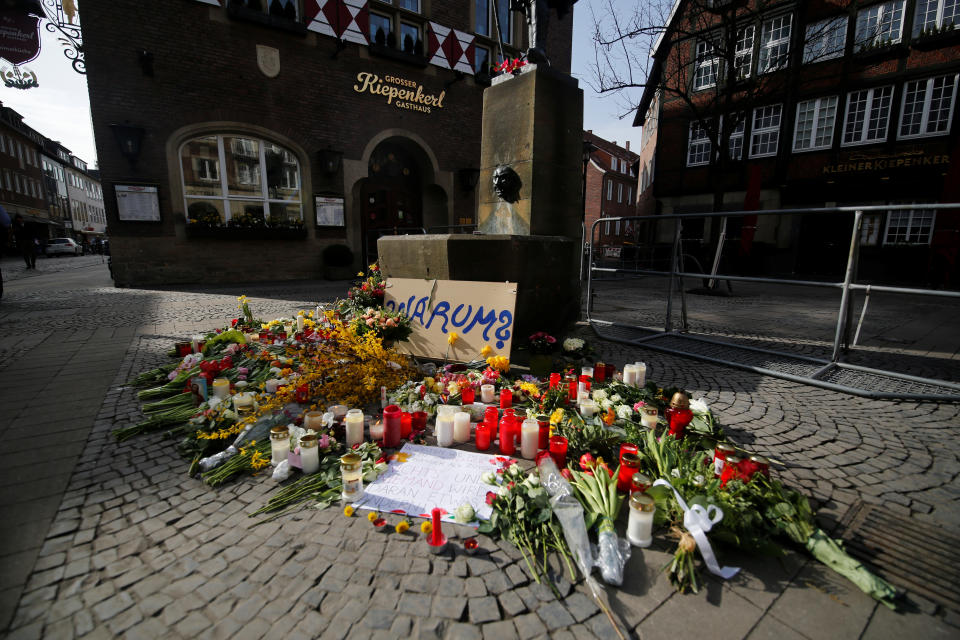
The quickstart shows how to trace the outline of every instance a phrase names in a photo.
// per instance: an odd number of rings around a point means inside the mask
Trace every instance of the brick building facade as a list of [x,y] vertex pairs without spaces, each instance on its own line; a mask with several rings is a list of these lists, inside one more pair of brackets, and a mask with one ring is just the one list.
[[[950,202],[959,201],[960,152],[954,119],[960,75],[960,37],[950,0],[762,2],[698,2],[677,2],[669,30],[656,45],[653,78],[637,111],[636,123],[654,129],[652,201],[641,207],[644,213],[681,213],[717,210],[738,210]],[[960,214],[952,210],[871,212],[863,221],[860,277],[934,285],[957,284],[960,273]],[[845,261],[853,216],[797,216],[784,219],[731,218],[728,240],[741,259],[750,258],[758,270],[834,274]],[[705,240],[717,236],[709,221],[703,226],[684,230]],[[799,237],[805,248],[797,255],[783,251]]]
[[[354,271],[375,255],[376,238],[385,233],[436,231],[474,222],[483,89],[489,84],[489,64],[499,58],[492,0],[171,0],[146,7],[137,0],[88,0],[83,7],[88,82],[117,284],[319,277],[334,264],[326,247],[346,244],[353,256],[344,272]],[[554,67],[570,71],[571,16],[551,25],[549,49]],[[518,56],[525,38],[522,18],[499,1],[499,15],[507,56]],[[117,194],[125,197],[138,188],[147,208],[119,210]],[[159,215],[148,205],[155,188]]]
[[[591,145],[589,160],[586,164],[585,228],[588,242],[592,243],[595,251],[601,251],[611,256],[617,253],[625,242],[630,240],[633,234],[630,222],[612,221],[602,222],[594,229],[597,220],[636,215],[637,165],[638,155],[630,150],[629,140],[623,148],[614,141],[608,141],[587,130],[584,134],[584,143]],[[593,239],[589,237],[593,229]]]

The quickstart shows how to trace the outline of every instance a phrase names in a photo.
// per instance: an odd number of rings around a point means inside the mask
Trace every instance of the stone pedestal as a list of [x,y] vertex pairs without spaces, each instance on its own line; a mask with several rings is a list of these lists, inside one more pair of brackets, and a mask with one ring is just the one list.
[[582,202],[581,198],[583,94],[574,78],[546,67],[533,67],[516,76],[499,76],[484,93],[479,190],[478,227],[481,232],[490,229],[494,214],[504,204],[493,191],[492,180],[494,170],[500,165],[509,165],[519,176],[522,184],[517,202],[511,203],[513,213],[528,222],[530,235],[564,236],[578,241],[581,237]]
[[579,251],[579,240],[553,236],[435,234],[437,235],[385,236],[378,240],[379,261],[386,278],[414,278],[495,282],[517,282],[518,286],[515,314],[513,345],[523,345],[530,334],[542,330],[556,334],[578,318],[579,306],[579,273],[569,268],[576,262]]

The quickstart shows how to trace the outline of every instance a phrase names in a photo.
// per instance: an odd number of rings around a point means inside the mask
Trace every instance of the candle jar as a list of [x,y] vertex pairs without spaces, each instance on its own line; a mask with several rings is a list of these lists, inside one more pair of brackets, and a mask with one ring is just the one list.
[[319,468],[319,453],[317,436],[314,434],[307,434],[300,438],[300,449],[301,469],[304,474],[311,474],[316,472]]
[[626,364],[623,368],[623,383],[632,386],[637,386],[638,371],[635,365],[631,364]]
[[499,410],[495,407],[491,406],[486,408],[484,414],[484,421],[495,425],[499,419]]
[[539,429],[538,438],[538,450],[545,450],[549,447],[550,427],[549,416],[541,415],[536,417]]
[[323,426],[323,417],[324,413],[320,411],[309,411],[303,414],[303,427],[306,429],[311,429],[318,432]]
[[395,448],[399,446],[401,437],[401,409],[396,405],[389,405],[383,409],[384,427],[384,446],[387,448]]
[[512,425],[513,421],[511,416],[504,416],[501,420],[499,426],[499,442],[500,452],[505,455],[513,455],[515,452],[515,444]]
[[654,516],[656,508],[654,499],[648,493],[633,493],[630,498],[630,509],[627,528],[627,539],[634,546],[645,548],[652,544],[652,531]]
[[633,476],[638,473],[641,461],[638,454],[627,452],[622,452],[620,456],[620,464],[617,481],[617,487],[618,491],[626,492],[631,489]]
[[685,428],[692,420],[693,416],[692,412],[689,408],[689,400],[685,394],[681,392],[676,392],[671,400],[670,405],[665,411],[665,416],[669,426],[669,435],[673,436],[678,440],[682,440],[685,435]]
[[584,376],[588,377],[588,378],[592,379],[594,375],[594,368],[589,366],[583,366],[581,369],[581,382]]
[[643,387],[645,384],[645,379],[647,371],[647,367],[645,363],[641,362],[635,362],[634,365],[637,375],[636,383],[635,383],[637,387]]
[[651,405],[644,405],[640,407],[640,414],[642,426],[653,429],[657,426],[658,414],[657,408]]
[[742,460],[740,464],[741,478],[745,481],[751,480],[754,475],[758,473],[769,477],[769,460],[763,456],[755,455],[751,455],[748,459]]
[[411,414],[411,425],[412,431],[421,432],[426,430],[428,414],[423,411],[418,411]]
[[469,413],[460,411],[454,414],[453,419],[453,440],[457,443],[465,443],[469,441],[471,436],[471,422]]
[[629,442],[625,442],[621,444],[619,452],[619,460],[621,465],[623,462],[623,458],[624,454],[631,454],[639,456],[639,449],[637,445]]
[[561,470],[566,467],[566,458],[568,446],[568,442],[566,438],[562,436],[551,436],[549,443],[549,450],[550,454],[558,468]]
[[238,393],[233,396],[233,402],[234,408],[238,413],[242,412],[246,415],[253,411],[254,403],[254,395],[251,393],[242,392],[244,393]]
[[718,443],[716,446],[713,460],[714,472],[716,477],[720,477],[722,473],[726,459],[730,456],[736,455],[736,449],[731,445],[724,443]]
[[485,384],[481,386],[481,401],[488,404],[494,402],[495,396],[495,386],[491,384]]
[[558,373],[551,373],[549,377],[549,389],[553,389],[558,387],[560,383],[561,379],[561,375]]
[[338,421],[342,420],[345,416],[348,410],[347,406],[338,404],[327,407],[327,411],[334,415],[334,419]]
[[213,380],[213,394],[222,400],[227,399],[230,395],[230,381],[226,378],[221,377]]
[[574,402],[577,398],[577,392],[578,382],[577,377],[572,375],[565,376],[564,382],[567,388],[568,396],[568,403]]
[[727,455],[724,461],[724,465],[720,476],[721,486],[725,486],[730,481],[736,479],[744,480],[743,479],[740,467],[743,459],[736,455]]
[[523,421],[521,427],[521,455],[527,459],[532,459],[536,456],[538,447],[540,428],[539,424],[536,419],[528,418]]
[[451,416],[458,411],[458,408],[452,405],[438,405],[436,413],[437,417],[444,416]]
[[192,346],[191,342],[187,341],[180,341],[175,343],[175,347],[178,355],[180,357],[186,356],[192,352]]
[[475,399],[475,391],[473,387],[468,384],[461,389],[461,400],[462,404],[466,405],[473,404]]
[[377,442],[382,441],[384,437],[384,423],[380,420],[370,423],[369,428],[369,432],[371,440]]
[[593,371],[593,377],[594,381],[599,382],[604,382],[606,379],[606,365],[601,362],[596,362]]
[[491,441],[492,427],[486,423],[477,424],[476,430],[475,443],[478,451],[485,451],[489,449]]
[[591,399],[587,399],[580,403],[580,410],[581,416],[585,419],[591,418],[595,416],[599,409],[599,407],[597,403]]
[[301,384],[296,387],[295,396],[295,401],[300,404],[307,404],[309,401],[309,386],[306,384]]
[[361,409],[350,409],[346,414],[344,421],[345,427],[345,444],[348,449],[363,442],[364,417]]
[[634,473],[631,479],[631,492],[638,492],[642,493],[647,491],[652,486],[653,482],[650,477],[642,473]]
[[412,431],[412,417],[410,413],[406,412],[401,412],[401,438],[405,439],[409,437]]
[[272,428],[270,433],[271,447],[271,464],[276,465],[287,459],[290,449],[290,436],[288,426],[277,426]]
[[363,487],[362,464],[360,455],[351,452],[345,455],[340,458],[341,464],[340,464],[342,483],[342,500],[349,502],[355,502],[363,497],[364,492]]
[[585,375],[580,375],[577,390],[578,390],[578,394],[585,393],[589,394],[591,390],[591,376]]
[[605,367],[605,378],[608,380],[613,380],[616,369],[614,365],[606,362]]
[[454,417],[451,415],[438,415],[436,420],[435,431],[438,446],[443,447],[448,447],[452,445],[454,440]]
[[509,389],[502,389],[500,393],[500,408],[504,409],[512,407],[512,391]]

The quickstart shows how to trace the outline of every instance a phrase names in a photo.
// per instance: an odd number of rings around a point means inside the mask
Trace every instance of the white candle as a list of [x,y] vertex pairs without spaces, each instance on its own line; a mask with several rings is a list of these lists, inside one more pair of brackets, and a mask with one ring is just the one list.
[[657,420],[658,412],[656,407],[648,406],[644,405],[640,410],[642,426],[649,428],[655,428],[657,424]]
[[319,452],[317,439],[316,435],[309,434],[300,439],[300,447],[301,469],[304,474],[311,474],[316,472],[319,468]]
[[237,393],[233,398],[234,409],[238,411],[245,409],[252,409],[254,404],[254,396],[249,393]]
[[521,455],[527,459],[533,459],[536,455],[538,450],[539,432],[539,424],[536,419],[527,418],[522,422],[521,429]]
[[584,366],[581,370],[581,375],[586,375],[593,379],[594,376],[594,367]]
[[454,427],[454,419],[452,415],[438,415],[435,427],[435,432],[438,446],[447,447],[453,445]]
[[350,449],[354,444],[359,444],[363,442],[364,415],[360,409],[350,409],[347,413],[344,421],[346,436],[346,446]]
[[480,386],[481,392],[481,401],[484,403],[490,403],[494,402],[495,398],[495,386],[491,384],[485,384]]
[[630,497],[630,510],[626,536],[631,544],[638,547],[649,547],[652,543],[652,529],[655,511],[655,501],[649,494],[636,492]]
[[304,414],[303,425],[304,429],[310,429],[317,431],[323,427],[323,412],[319,411],[309,411]]
[[382,421],[378,420],[375,422],[371,422],[369,428],[370,436],[371,440],[376,441],[383,440],[384,434],[384,425]]
[[594,401],[590,399],[587,399],[580,404],[580,412],[583,418],[589,418],[594,416],[597,412],[599,408],[598,404]]
[[213,391],[214,395],[222,400],[228,398],[230,394],[230,381],[226,378],[216,378],[213,382]]
[[302,315],[298,315],[297,318],[297,331],[302,333],[305,327],[305,317]]
[[645,384],[645,379],[647,370],[646,363],[640,362],[634,363],[637,373],[636,387],[643,387]]
[[191,344],[192,352],[197,353],[201,351],[200,347],[200,343],[203,339],[203,337],[198,335],[194,335],[191,339]]
[[471,417],[470,413],[460,411],[453,415],[453,423],[454,427],[453,438],[456,443],[464,443],[469,441],[471,436]]
[[323,311],[321,306],[317,304],[315,311],[314,319],[315,321],[319,321],[322,315]]
[[285,427],[274,427],[271,431],[270,435],[271,445],[271,464],[275,466],[281,462],[287,460],[290,448],[289,445],[289,429]]
[[437,408],[436,414],[438,417],[443,416],[449,416],[452,418],[453,415],[459,411],[459,407],[452,405],[438,405]]
[[635,364],[626,364],[623,368],[623,383],[627,385],[636,386],[639,372]]
[[588,385],[588,383],[584,382],[578,382],[578,397],[585,395],[589,396],[590,392]]
[[327,407],[327,411],[333,413],[335,418],[339,418],[345,416],[348,410],[347,406],[338,404]]

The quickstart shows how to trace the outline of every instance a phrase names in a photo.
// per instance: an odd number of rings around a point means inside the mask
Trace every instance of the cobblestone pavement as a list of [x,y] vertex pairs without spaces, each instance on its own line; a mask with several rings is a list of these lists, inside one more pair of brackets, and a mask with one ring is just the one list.
[[[214,293],[109,289],[91,277],[91,291],[9,287],[0,311],[6,365],[0,385],[28,372],[33,354],[58,336],[91,341],[97,329],[64,329],[59,316],[39,313],[23,328],[23,316],[55,295],[77,313],[81,327],[127,326],[122,353],[99,370],[106,387],[88,421],[81,448],[57,466],[68,478],[44,527],[23,582],[0,593],[17,591],[8,634],[10,638],[71,637],[326,637],[569,638],[616,636],[579,581],[559,580],[560,597],[532,582],[516,549],[481,538],[482,555],[431,557],[418,536],[374,533],[364,518],[345,519],[337,509],[304,510],[255,527],[247,514],[263,504],[274,485],[268,478],[246,478],[215,491],[188,477],[172,443],[155,434],[115,444],[109,431],[141,419],[134,389],[123,386],[134,374],[163,362],[172,338],[221,323],[233,314],[236,294],[247,293],[257,314],[290,314],[296,307],[342,291],[343,286],[297,283]],[[623,345],[595,342],[602,359],[617,364],[645,359],[652,379],[680,384],[706,399],[735,441],[776,458],[779,474],[820,501],[822,526],[829,527],[857,500],[877,503],[899,514],[949,527],[960,524],[956,428],[960,423],[958,406],[871,401]],[[708,578],[700,595],[675,595],[660,569],[668,558],[669,545],[660,538],[652,549],[633,552],[623,588],[608,591],[612,608],[633,634],[647,639],[688,637],[706,633],[715,638],[894,638],[909,633],[935,638],[957,637],[960,616],[912,593],[910,611],[895,615],[805,555],[792,553],[777,562],[721,551],[722,563],[743,567],[742,573],[728,583]],[[34,406],[34,430],[47,437],[45,413],[70,410],[71,397],[52,395],[44,407]],[[30,507],[6,495],[0,507],[13,516]],[[48,471],[21,467],[24,482],[39,482]],[[11,344],[35,344],[18,353],[6,346],[9,331]],[[575,331],[590,338],[590,328],[581,326]],[[80,309],[89,296],[95,310]],[[469,531],[444,529],[456,538]]]

